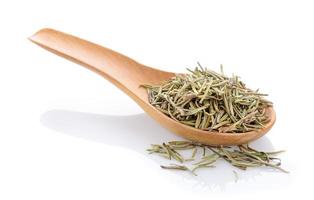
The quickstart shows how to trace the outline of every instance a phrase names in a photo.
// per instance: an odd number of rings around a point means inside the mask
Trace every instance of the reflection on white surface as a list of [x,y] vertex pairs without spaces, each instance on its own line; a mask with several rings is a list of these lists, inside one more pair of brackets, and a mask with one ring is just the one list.
[[[155,161],[158,165],[163,164],[169,164],[169,162],[157,155],[149,155],[145,150],[153,143],[160,143],[172,140],[182,140],[184,139],[171,133],[162,127],[145,114],[141,114],[126,116],[122,116],[104,115],[71,111],[63,110],[51,110],[42,114],[41,118],[41,122],[44,126],[68,135],[106,144],[109,145],[120,146],[140,153]],[[250,169],[244,172],[233,167],[223,161],[216,163],[216,167],[211,169],[204,169],[197,172],[198,176],[194,176],[186,172],[170,171],[164,172],[181,176],[183,182],[187,182],[197,188],[209,188],[212,190],[218,190],[223,191],[230,185],[239,185],[243,181],[248,182],[254,180],[258,177],[267,176],[271,171],[272,177],[271,179],[283,177],[283,178],[266,184],[261,186],[265,187],[282,186],[287,184],[288,175],[282,173],[268,168]],[[273,145],[265,136],[250,145],[261,150],[269,151],[274,150]],[[235,175],[233,171],[236,171],[238,175],[238,183],[235,184]],[[229,187],[233,189],[238,187]],[[249,184],[246,189],[250,188]]]

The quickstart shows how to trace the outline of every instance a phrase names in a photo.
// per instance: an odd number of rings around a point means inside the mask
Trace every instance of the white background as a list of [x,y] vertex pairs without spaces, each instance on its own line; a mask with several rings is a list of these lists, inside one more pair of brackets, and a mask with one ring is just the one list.
[[[313,197],[313,115],[313,85],[314,17],[314,7],[311,1],[273,1],[245,1],[143,1],[85,1],[5,1],[1,0],[0,5],[0,192],[0,200],[15,199],[173,199],[279,199]],[[194,67],[197,61],[215,70],[219,70],[219,64],[223,64],[227,73],[236,73],[251,87],[270,94],[269,99],[274,102],[278,120],[272,130],[263,138],[252,144],[262,150],[287,149],[281,156],[283,165],[291,174],[285,174],[265,168],[254,169],[244,172],[237,170],[240,179],[235,183],[233,168],[224,163],[218,163],[216,168],[200,171],[197,177],[185,173],[162,170],[159,166],[165,162],[156,156],[149,155],[144,151],[150,144],[179,138],[161,127],[150,118],[128,97],[101,77],[77,65],[49,53],[29,42],[26,38],[43,27],[50,27],[82,37],[125,54],[146,65],[169,71],[184,72],[186,67]]]

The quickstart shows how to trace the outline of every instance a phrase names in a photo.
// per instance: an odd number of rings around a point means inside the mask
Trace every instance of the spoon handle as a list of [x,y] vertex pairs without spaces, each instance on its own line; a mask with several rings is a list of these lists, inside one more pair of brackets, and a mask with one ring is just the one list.
[[126,92],[124,87],[127,86],[132,87],[129,80],[124,77],[135,77],[139,75],[141,71],[145,70],[143,66],[135,61],[121,54],[109,49],[88,41],[79,38],[62,32],[47,28],[39,31],[29,38],[33,42],[51,52],[69,60],[79,64],[101,75]]

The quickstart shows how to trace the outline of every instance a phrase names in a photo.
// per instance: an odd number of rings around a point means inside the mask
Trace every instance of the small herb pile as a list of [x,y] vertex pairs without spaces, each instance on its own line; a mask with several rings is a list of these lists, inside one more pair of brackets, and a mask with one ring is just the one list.
[[216,131],[226,133],[239,133],[251,131],[262,128],[268,122],[268,118],[266,114],[266,108],[273,104],[262,97],[267,95],[259,93],[258,90],[254,91],[248,89],[238,76],[233,76],[230,78],[224,75],[223,70],[221,65],[221,75],[215,72],[202,67],[198,62],[199,67],[196,67],[194,71],[188,69],[191,74],[179,74],[167,81],[159,85],[142,85],[148,90],[149,103],[163,113],[175,120],[183,124],[194,127],[198,129],[210,131]]
[[[283,172],[288,173],[288,172],[280,167],[281,163],[281,160],[275,156],[283,151],[268,152],[260,151],[252,148],[247,145],[231,146],[213,146],[196,143],[189,141],[171,141],[171,142],[160,144],[152,144],[150,149],[147,149],[148,152],[158,154],[163,157],[170,160],[175,160],[181,164],[173,164],[166,166],[160,166],[164,169],[168,169],[181,170],[188,171],[196,175],[195,171],[201,168],[205,168],[214,167],[215,162],[220,159],[225,160],[233,166],[238,168],[244,170],[251,167],[258,167],[265,166],[277,169]],[[179,152],[185,150],[191,150],[191,156],[188,158],[184,158]],[[198,151],[202,152],[201,158],[196,158],[197,153]],[[188,163],[193,167],[188,167],[182,163]]]

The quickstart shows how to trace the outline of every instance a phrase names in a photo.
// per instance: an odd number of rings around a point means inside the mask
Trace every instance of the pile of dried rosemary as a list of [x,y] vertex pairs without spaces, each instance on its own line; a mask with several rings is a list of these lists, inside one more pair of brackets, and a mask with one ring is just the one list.
[[[280,167],[281,163],[280,159],[274,156],[284,151],[269,152],[259,151],[250,147],[247,145],[231,146],[233,147],[223,146],[218,147],[216,146],[212,146],[196,143],[189,141],[171,141],[171,142],[160,144],[152,144],[150,149],[146,149],[150,153],[156,153],[165,158],[171,160],[173,159],[182,164],[172,164],[168,166],[160,166],[164,169],[169,169],[182,170],[189,171],[195,175],[195,170],[202,168],[214,167],[214,163],[219,159],[223,159],[235,167],[240,169],[245,170],[250,167],[257,167],[266,166],[274,168],[286,173],[288,172]],[[191,150],[191,156],[188,158],[184,158],[180,153],[181,150]],[[195,158],[198,151],[202,151],[202,155],[200,159]],[[192,162],[190,165],[194,167],[190,168],[182,163]]]
[[200,129],[210,131],[215,131],[233,133],[241,133],[263,128],[268,121],[265,111],[267,107],[272,106],[272,103],[263,98],[266,94],[259,93],[258,90],[254,91],[247,88],[244,83],[240,81],[238,76],[233,76],[230,78],[224,75],[223,70],[221,65],[221,75],[215,72],[204,68],[198,63],[199,66],[193,71],[189,70],[191,74],[179,74],[167,81],[158,85],[142,85],[147,88],[150,104],[171,118],[181,123]]

